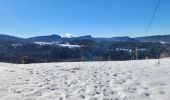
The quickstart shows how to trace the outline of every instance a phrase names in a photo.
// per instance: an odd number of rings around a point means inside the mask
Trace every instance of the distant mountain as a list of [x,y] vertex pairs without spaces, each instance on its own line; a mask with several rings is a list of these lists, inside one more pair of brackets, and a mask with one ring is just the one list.
[[88,41],[93,42],[91,41],[98,42],[157,42],[166,43],[170,43],[170,35],[165,35],[149,36],[144,37],[132,38],[127,36],[121,37],[104,38],[102,36],[101,38],[97,37],[93,37],[90,35],[81,36],[77,37],[67,38],[69,37],[62,37],[58,35],[52,34],[53,35],[39,36],[28,38],[21,38],[13,36],[8,35],[0,34],[0,39],[1,41],[5,41],[22,42],[51,42],[55,41],[66,42],[84,41]]
[[70,41],[75,41],[84,40],[88,41],[89,39],[89,41],[100,42],[137,42],[139,41],[133,38],[127,37],[129,36],[123,37],[119,37],[105,38],[92,37],[91,35],[84,35],[86,36],[82,36],[70,38],[65,38],[63,39],[69,42]]
[[69,42],[83,40],[89,41],[100,42],[137,42],[139,41],[133,38],[128,37],[128,36],[124,37],[120,37],[104,38],[99,38],[93,37],[90,35],[81,36],[77,37],[67,38],[69,37],[62,37],[58,35],[52,34],[54,35],[39,36],[29,38],[23,39],[25,38],[20,38],[13,36],[7,35],[3,35],[1,33],[0,37],[0,40],[15,41],[19,41],[24,42],[22,41],[29,42],[51,42],[56,41]]
[[153,36],[139,37],[134,39],[136,39],[140,41],[141,42],[159,42],[170,43],[170,35],[155,35],[157,36]]
[[21,38],[13,36],[8,35],[0,34],[0,41],[8,41],[17,42],[21,42],[26,41],[22,38]]
[[130,36],[126,36],[124,37],[113,37],[112,39],[115,41],[128,42],[137,42],[139,41],[133,38],[128,37]]
[[96,41],[101,42],[137,42],[139,41],[133,38],[131,38],[127,36],[123,37],[119,37],[105,38],[95,38]]
[[52,35],[42,36],[38,36],[30,38],[27,38],[28,41],[37,42],[47,42],[60,41],[62,40],[61,36],[53,34]]
[[76,38],[83,39],[92,39],[94,38],[90,35],[86,35],[84,36],[80,36]]

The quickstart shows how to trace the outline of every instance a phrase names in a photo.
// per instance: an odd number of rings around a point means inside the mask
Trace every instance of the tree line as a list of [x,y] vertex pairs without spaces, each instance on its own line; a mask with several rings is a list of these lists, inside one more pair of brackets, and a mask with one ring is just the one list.
[[79,44],[84,45],[80,48],[73,48],[63,47],[56,45],[40,45],[32,43],[17,43],[4,41],[0,41],[0,62],[17,63],[34,63],[55,62],[76,61],[109,61],[107,60],[116,61],[128,60],[141,59],[147,59],[145,58],[151,59],[155,59],[161,56],[161,54],[164,54],[164,56],[169,56],[169,45],[164,45],[157,43],[128,43],[120,42],[106,43],[102,43],[90,42],[86,40],[82,40],[81,42],[74,42],[71,44]]

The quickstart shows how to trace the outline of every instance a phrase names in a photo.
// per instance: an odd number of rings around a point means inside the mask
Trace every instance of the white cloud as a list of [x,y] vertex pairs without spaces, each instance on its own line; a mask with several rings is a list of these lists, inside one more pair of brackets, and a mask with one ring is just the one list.
[[73,36],[73,34],[67,33],[64,35],[69,38],[72,38]]

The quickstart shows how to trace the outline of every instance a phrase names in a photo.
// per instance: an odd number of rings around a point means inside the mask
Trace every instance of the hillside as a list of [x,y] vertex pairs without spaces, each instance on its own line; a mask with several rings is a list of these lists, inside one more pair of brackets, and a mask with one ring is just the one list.
[[27,41],[23,38],[21,38],[13,36],[8,35],[0,34],[0,41],[9,41],[16,42],[20,42]]
[[93,37],[90,35],[81,36],[68,38],[69,37],[62,37],[58,35],[53,34],[51,35],[37,36],[29,38],[22,38],[8,35],[0,34],[0,40],[6,41],[23,42],[54,42],[52,41],[61,42],[70,42],[80,40],[85,40],[83,39],[96,42],[157,42],[166,43],[170,43],[170,35],[162,35],[148,36],[142,37],[132,38],[128,36],[116,37],[104,38],[106,37]]
[[135,38],[138,40],[142,42],[159,42],[166,43],[170,43],[170,35],[157,35],[155,36],[150,36]]
[[157,60],[151,60],[129,61],[120,61],[114,62],[110,61],[104,62],[91,62],[57,63],[31,64],[24,65],[14,64],[0,63],[0,77],[1,75],[0,82],[0,100],[169,100],[170,96],[170,65],[169,67],[170,58],[165,58],[167,59],[162,59],[160,64],[157,63]]
[[48,42],[57,41],[61,41],[62,39],[59,35],[51,34],[53,35],[43,36],[39,36],[28,38],[26,40],[34,42]]
[[29,38],[22,38],[13,36],[0,34],[0,40],[10,41],[19,42],[23,42],[21,41],[28,42],[54,42],[52,41],[61,42],[71,42],[77,40],[85,40],[83,39],[96,42],[137,42],[139,41],[133,38],[131,38],[127,36],[121,37],[117,37],[105,38],[103,37],[99,38],[93,37],[90,35],[81,36],[69,38],[67,37],[62,37],[58,35],[53,34],[51,35],[37,36]]

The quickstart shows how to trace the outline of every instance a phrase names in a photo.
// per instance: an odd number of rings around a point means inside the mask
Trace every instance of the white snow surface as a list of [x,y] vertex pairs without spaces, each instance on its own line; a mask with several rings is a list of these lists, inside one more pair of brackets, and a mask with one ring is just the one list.
[[97,62],[73,62],[53,63],[31,64],[14,64],[0,63],[0,100],[170,100],[170,58],[161,59],[161,61],[159,65],[156,60],[122,61],[109,61],[103,62],[105,61]]

